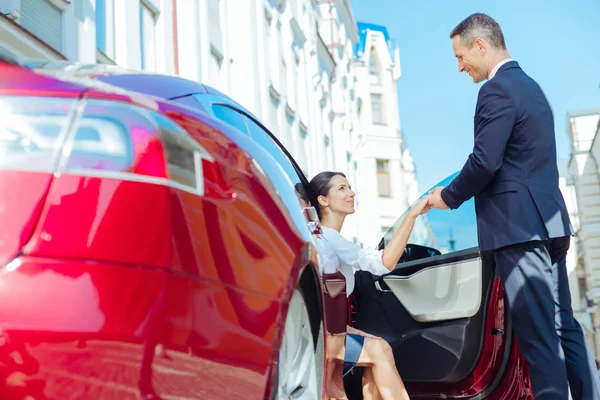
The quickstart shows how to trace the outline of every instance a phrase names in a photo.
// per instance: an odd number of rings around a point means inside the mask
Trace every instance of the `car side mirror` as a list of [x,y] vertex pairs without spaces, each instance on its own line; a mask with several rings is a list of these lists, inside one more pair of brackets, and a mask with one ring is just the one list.
[[323,233],[322,230],[319,219],[318,214],[315,207],[304,207],[302,210],[305,216],[310,232],[315,235],[319,235]]

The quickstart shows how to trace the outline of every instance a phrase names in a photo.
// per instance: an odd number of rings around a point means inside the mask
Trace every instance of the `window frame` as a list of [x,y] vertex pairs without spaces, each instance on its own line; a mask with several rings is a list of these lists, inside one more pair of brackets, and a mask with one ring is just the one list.
[[[249,119],[261,128],[284,154],[287,160],[291,165],[294,171],[310,197],[310,189],[309,182],[299,165],[291,154],[279,140],[261,121],[248,111],[238,104],[224,97],[213,94],[198,93],[198,94],[191,95],[215,118],[222,120],[215,115],[212,107],[215,105],[228,107],[238,112],[244,117]],[[258,144],[251,136],[248,126],[246,125],[247,131],[244,133],[249,136],[253,141]],[[286,169],[283,170],[287,173]]]
[[[116,56],[116,50],[115,9],[115,0],[96,0],[95,22],[96,26],[96,39],[95,43],[97,51],[103,56],[114,63],[114,60]],[[98,28],[99,24],[98,13],[98,4],[102,2],[103,17],[101,20],[102,28],[104,34],[99,36],[99,32]],[[104,48],[100,47],[99,39],[101,36]]]
[[[139,5],[140,40],[140,69],[146,71],[157,71],[157,60],[158,56],[157,47],[157,43],[156,39],[157,37],[156,26],[159,15],[154,4],[146,0],[140,0]],[[145,39],[144,34],[145,30],[144,21],[144,11],[148,12],[152,18],[153,24],[152,24],[154,52],[154,64],[151,69],[148,69],[148,66],[145,65]]]
[[[378,192],[379,197],[387,198],[392,197],[391,183],[390,170],[390,159],[382,159],[376,158],[376,172]],[[382,193],[382,189],[379,183],[380,175],[382,175],[385,174],[387,189],[387,193]],[[379,165],[380,161],[384,163],[386,170],[384,171],[379,169]]]
[[[376,93],[370,92],[371,110],[371,120],[374,125],[387,125],[385,115],[384,108],[384,95],[380,93]],[[379,117],[376,121],[375,115],[374,108],[375,101],[374,103],[374,98],[378,98],[377,103],[379,107]]]
[[371,85],[382,85],[381,72],[381,65],[375,46],[372,46],[370,50],[369,62],[368,66],[369,72],[369,81]]

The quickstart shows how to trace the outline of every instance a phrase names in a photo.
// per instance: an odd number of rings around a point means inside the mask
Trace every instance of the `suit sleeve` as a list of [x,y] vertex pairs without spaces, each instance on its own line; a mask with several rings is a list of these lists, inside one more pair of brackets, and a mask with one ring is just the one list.
[[441,192],[442,199],[450,209],[455,209],[481,191],[490,181],[501,166],[508,141],[516,121],[516,108],[512,99],[506,89],[496,82],[490,81],[481,88],[478,100],[474,148],[458,176]]

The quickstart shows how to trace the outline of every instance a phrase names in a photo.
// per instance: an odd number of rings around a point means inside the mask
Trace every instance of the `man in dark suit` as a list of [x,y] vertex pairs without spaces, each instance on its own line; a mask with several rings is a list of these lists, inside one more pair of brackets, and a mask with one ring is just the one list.
[[553,114],[550,106],[538,84],[523,71],[517,62],[510,59],[501,29],[497,22],[487,15],[478,13],[470,16],[460,23],[450,35],[460,71],[468,73],[476,84],[488,80],[479,91],[474,123],[475,129],[474,149],[458,176],[446,188],[438,187],[430,193],[430,206],[442,209],[455,209],[475,195],[480,251],[493,251],[497,270],[504,286],[514,330],[520,348],[529,365],[535,399],[568,399],[569,385],[574,399],[600,399],[600,386],[593,358],[581,327],[573,315],[566,268],[566,255],[573,232],[559,187]]

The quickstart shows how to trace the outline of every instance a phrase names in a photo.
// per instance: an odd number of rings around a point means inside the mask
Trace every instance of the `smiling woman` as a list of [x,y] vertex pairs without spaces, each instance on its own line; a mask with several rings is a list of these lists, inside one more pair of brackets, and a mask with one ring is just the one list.
[[[346,216],[355,213],[355,194],[345,175],[339,172],[325,171],[314,177],[309,184],[313,195],[312,202],[316,205],[323,228],[323,233],[317,241],[319,253],[321,273],[326,275],[340,271],[346,279],[346,292],[349,296],[354,290],[354,272],[358,270],[367,271],[375,275],[384,275],[393,270],[405,247],[417,216],[428,211],[427,198],[423,198],[406,214],[406,218],[388,245],[384,250],[362,248],[348,241],[341,236],[340,232]],[[346,334],[330,335],[328,342],[328,372],[329,376],[327,390],[333,397],[342,386],[342,377],[348,374],[355,366],[376,368],[367,368],[363,376],[363,394],[366,399],[375,398],[391,399],[408,398],[404,385],[397,371],[393,354],[390,345],[382,338],[368,334],[348,326]]]

